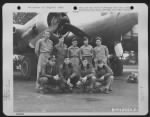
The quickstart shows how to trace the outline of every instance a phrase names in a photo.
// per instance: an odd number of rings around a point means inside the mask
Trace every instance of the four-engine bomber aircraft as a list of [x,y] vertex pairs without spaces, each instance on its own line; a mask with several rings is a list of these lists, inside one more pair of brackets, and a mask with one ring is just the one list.
[[111,55],[110,60],[110,65],[115,75],[121,75],[123,71],[123,65],[121,59],[120,59],[123,53],[123,49],[121,43],[121,36],[131,30],[133,26],[137,24],[138,22],[137,13],[108,13],[104,14],[100,13],[53,13],[46,12],[48,13],[40,13],[33,18],[25,24],[24,25],[14,24],[13,29],[13,38],[14,54],[18,54],[24,56],[22,60],[21,69],[23,76],[27,78],[30,78],[36,75],[37,68],[37,57],[34,52],[34,50],[35,44],[42,34],[46,29],[51,26],[51,20],[55,17],[59,18],[60,21],[59,26],[51,38],[56,44],[58,41],[58,36],[60,37],[67,33],[68,32],[70,32],[68,36],[65,38],[65,42],[69,47],[71,44],[71,38],[74,36],[78,36],[79,45],[80,47],[83,43],[83,37],[86,36],[89,38],[89,42],[94,46],[95,46],[95,37],[97,36],[101,36],[103,40],[103,44],[107,46]]

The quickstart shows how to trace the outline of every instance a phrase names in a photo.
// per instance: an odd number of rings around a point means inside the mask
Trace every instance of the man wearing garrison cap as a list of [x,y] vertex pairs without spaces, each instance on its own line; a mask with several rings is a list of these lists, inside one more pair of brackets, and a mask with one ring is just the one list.
[[102,43],[102,38],[100,37],[96,37],[96,45],[98,45],[94,48],[93,52],[94,56],[94,61],[96,66],[98,60],[103,60],[106,64],[107,62],[109,53],[108,48],[104,45],[100,44]]
[[81,60],[85,58],[86,58],[91,65],[92,65],[93,53],[93,47],[90,45],[87,37],[84,37],[84,43],[83,41],[84,45],[80,47],[80,58]]
[[73,66],[75,71],[77,71],[79,66],[80,56],[80,48],[77,46],[78,42],[76,37],[75,36],[72,40],[72,44],[68,49],[68,57],[70,58],[70,62],[71,62]]

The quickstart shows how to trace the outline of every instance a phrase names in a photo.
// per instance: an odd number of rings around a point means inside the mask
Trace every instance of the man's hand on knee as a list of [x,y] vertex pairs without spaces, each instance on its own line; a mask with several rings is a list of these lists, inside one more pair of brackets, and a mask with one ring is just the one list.
[[67,81],[67,83],[70,87],[74,87],[73,86],[70,81],[70,77]]

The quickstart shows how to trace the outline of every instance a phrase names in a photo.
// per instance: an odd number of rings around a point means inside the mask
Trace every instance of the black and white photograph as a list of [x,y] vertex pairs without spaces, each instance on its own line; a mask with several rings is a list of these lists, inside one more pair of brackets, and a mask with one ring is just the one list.
[[[139,35],[140,31],[139,18],[140,16],[138,11],[131,10],[135,7],[129,5],[124,7],[124,11],[119,10],[117,11],[112,9],[107,11],[107,7],[102,10],[98,10],[98,6],[93,8],[82,5],[82,8],[74,5],[71,10],[65,11],[52,11],[47,9],[42,12],[37,12],[29,9],[21,11],[22,6],[17,7],[19,10],[12,11],[12,25],[10,30],[12,31],[10,34],[12,38],[12,71],[12,92],[13,112],[19,115],[27,113],[46,113],[50,114],[67,113],[72,113],[77,114],[88,113],[92,114],[97,113],[111,113],[120,112],[134,113],[138,113],[140,109],[139,96],[139,84],[141,76],[140,74],[139,65],[141,65],[140,57],[143,58],[139,53],[140,49],[139,45],[141,41]],[[149,77],[145,77],[146,80]]]

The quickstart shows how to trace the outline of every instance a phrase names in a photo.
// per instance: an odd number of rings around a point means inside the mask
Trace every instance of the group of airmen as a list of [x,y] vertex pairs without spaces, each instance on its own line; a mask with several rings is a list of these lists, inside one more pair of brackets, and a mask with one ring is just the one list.
[[96,47],[93,48],[89,43],[87,37],[83,37],[83,44],[79,49],[78,45],[78,41],[77,37],[73,37],[72,40],[72,44],[69,48],[64,42],[64,40],[65,36],[59,38],[59,42],[58,43],[54,45],[54,43],[51,39],[51,35],[52,34],[47,31],[46,30],[43,37],[36,42],[35,51],[35,52],[38,57],[37,74],[36,87],[40,92],[44,93],[48,92],[52,89],[57,89],[62,92],[71,92],[75,90],[79,90],[79,91],[92,93],[95,92],[102,92],[107,94],[111,92],[112,90],[112,85],[114,77],[111,69],[108,65],[107,63],[109,54],[108,48],[104,45],[100,44],[102,43],[102,38],[100,37],[96,37]]

